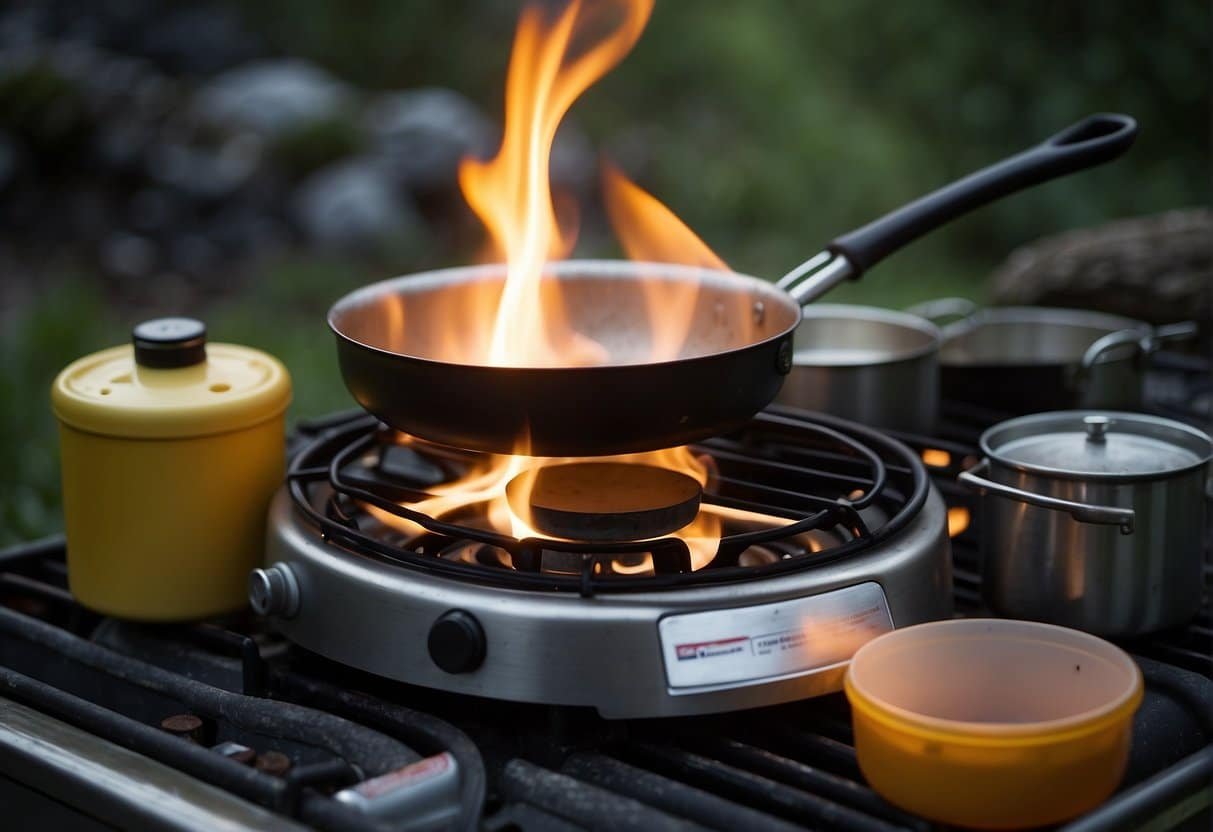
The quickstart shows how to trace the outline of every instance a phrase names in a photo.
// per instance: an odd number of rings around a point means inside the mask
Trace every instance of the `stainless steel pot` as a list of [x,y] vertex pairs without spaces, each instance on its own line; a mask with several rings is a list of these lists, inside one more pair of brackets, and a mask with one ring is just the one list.
[[967,402],[1004,413],[1022,413],[1071,408],[1137,409],[1141,403],[1146,360],[1166,341],[1194,337],[1198,328],[1193,321],[1155,327],[1144,322],[1087,310],[1038,307],[978,307],[964,299],[946,298],[917,305],[908,311],[938,323],[959,317],[943,326],[940,356],[942,395],[947,399]]
[[788,405],[832,414],[873,426],[917,433],[931,432],[936,420],[939,398],[939,374],[937,357],[940,344],[940,331],[935,325],[915,315],[873,307],[832,304],[815,304],[805,307],[793,340],[793,365],[777,400]]
[[1102,411],[1064,411],[1013,418],[986,431],[979,442],[985,459],[958,478],[961,483],[982,493],[982,534],[983,594],[988,605],[999,614],[1060,624],[1107,636],[1133,635],[1173,627],[1194,616],[1200,605],[1206,502],[1206,478],[1213,442],[1207,434],[1181,423],[1143,414]]

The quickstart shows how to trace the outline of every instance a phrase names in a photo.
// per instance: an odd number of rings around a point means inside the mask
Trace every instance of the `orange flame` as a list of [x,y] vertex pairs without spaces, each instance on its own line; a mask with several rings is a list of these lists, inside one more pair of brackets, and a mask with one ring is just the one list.
[[610,221],[630,260],[679,263],[723,270],[728,270],[727,265],[704,242],[661,202],[632,182],[612,163],[604,161],[601,168],[606,206]]
[[[488,162],[465,158],[459,168],[459,183],[465,199],[486,227],[495,256],[506,260],[506,281],[494,308],[452,309],[448,319],[462,319],[470,326],[492,320],[491,337],[482,341],[453,339],[449,351],[454,360],[485,362],[495,366],[574,366],[606,363],[611,358],[603,346],[570,327],[556,281],[542,278],[546,261],[568,255],[575,241],[575,229],[559,219],[550,182],[550,155],[559,124],[577,97],[620,62],[636,43],[653,9],[653,0],[573,0],[554,19],[535,6],[526,8],[520,17],[507,74],[503,139],[497,155]],[[608,164],[603,171],[608,213],[630,257],[727,269],[724,263],[665,207]],[[438,519],[471,504],[484,504],[491,528],[518,538],[540,537],[526,517],[517,516],[506,496],[506,485],[516,477],[533,477],[542,466],[577,460],[530,458],[524,437],[513,455],[487,455],[461,479],[433,488],[433,497],[409,506]],[[690,334],[699,290],[690,281],[651,281],[645,282],[646,308],[654,335],[650,360],[676,358]],[[688,545],[694,570],[707,565],[715,556],[724,519],[737,511],[706,505],[689,525],[674,533]],[[661,466],[691,475],[703,485],[709,480],[709,464],[685,447],[599,459]],[[384,523],[418,534],[420,527],[368,505],[368,510]],[[619,574],[652,569],[651,558],[615,565]],[[394,310],[393,325],[404,326],[403,310]],[[781,519],[752,516],[760,521],[782,524]]]
[[[468,203],[483,222],[507,261],[507,280],[498,306],[488,360],[494,366],[529,366],[604,363],[603,347],[571,330],[560,313],[560,301],[553,286],[545,286],[541,276],[547,258],[565,256],[572,248],[572,236],[561,231],[553,204],[549,174],[551,149],[560,122],[578,96],[625,57],[639,37],[652,10],[653,0],[630,0],[590,6],[575,0],[550,24],[539,7],[526,7],[520,18],[507,77],[504,135],[499,153],[487,163],[465,158],[459,169],[460,186]],[[621,19],[601,38],[574,58],[569,50],[606,8],[619,12]]]
[[[517,476],[528,477],[532,483],[539,468],[550,465],[581,461],[576,458],[533,458],[517,455],[489,455],[466,474],[453,482],[434,486],[432,498],[410,504],[409,508],[435,518],[442,518],[467,505],[482,503],[486,505],[489,523],[496,530],[508,533],[518,539],[551,537],[535,530],[528,519],[516,513],[506,495],[506,486]],[[712,506],[700,511],[697,517],[673,535],[683,540],[690,551],[692,568],[697,570],[708,564],[715,556],[725,510]],[[610,461],[652,465],[681,471],[695,478],[705,487],[710,476],[708,465],[686,446],[660,451],[592,458],[596,461]],[[366,509],[382,523],[415,535],[424,531],[419,525],[367,504]],[[399,441],[413,443],[412,437],[402,436]]]
[[[654,197],[626,178],[619,169],[609,162],[602,164],[603,191],[609,219],[629,259],[642,261],[678,263],[722,270],[728,269],[725,263],[671,211]],[[670,360],[678,357],[689,337],[699,293],[696,283],[689,281],[664,281],[650,279],[643,284],[646,297],[645,305],[652,339],[652,360]]]

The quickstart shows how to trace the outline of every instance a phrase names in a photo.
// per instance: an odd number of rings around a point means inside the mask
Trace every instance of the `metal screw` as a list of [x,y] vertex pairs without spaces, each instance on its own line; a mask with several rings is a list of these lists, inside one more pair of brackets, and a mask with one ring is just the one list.
[[262,754],[257,755],[254,766],[258,770],[275,777],[282,777],[290,770],[292,763],[289,757],[281,752],[273,751],[268,751]]
[[776,369],[782,376],[790,373],[793,364],[792,343],[790,339],[786,339],[779,345],[776,360]]
[[196,742],[200,741],[203,725],[202,719],[192,714],[178,714],[164,718],[159,726],[168,733]]

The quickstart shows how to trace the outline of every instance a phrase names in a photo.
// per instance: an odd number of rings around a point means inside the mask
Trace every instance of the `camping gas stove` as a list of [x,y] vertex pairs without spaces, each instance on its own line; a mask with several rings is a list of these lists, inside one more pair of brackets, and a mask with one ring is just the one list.
[[484,464],[483,455],[458,452],[390,432],[361,417],[323,429],[297,452],[285,486],[271,508],[267,567],[253,573],[251,594],[254,610],[273,616],[273,626],[296,644],[346,665],[428,688],[516,701],[593,707],[606,718],[669,716],[751,708],[838,691],[846,662],[857,647],[882,631],[951,615],[951,567],[946,510],[915,451],[875,431],[822,416],[773,409],[761,414],[741,431],[697,445],[692,452],[709,473],[693,528],[711,528],[638,542],[514,537],[495,527],[493,500],[474,500],[439,515],[417,510],[432,503],[443,485]]

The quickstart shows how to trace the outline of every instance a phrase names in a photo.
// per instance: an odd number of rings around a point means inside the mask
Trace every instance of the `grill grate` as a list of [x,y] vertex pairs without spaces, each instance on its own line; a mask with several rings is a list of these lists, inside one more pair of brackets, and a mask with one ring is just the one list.
[[[705,568],[691,573],[688,546],[675,536],[639,544],[513,538],[451,517],[434,518],[401,503],[429,498],[427,477],[442,467],[468,468],[479,456],[449,449],[427,449],[406,467],[409,479],[384,481],[373,472],[395,437],[364,417],[328,424],[296,455],[287,478],[295,505],[327,538],[365,554],[408,567],[516,588],[575,591],[588,595],[605,592],[646,591],[692,584],[754,579],[841,559],[897,533],[916,515],[927,495],[927,476],[916,456],[878,432],[828,417],[773,408],[757,416],[743,431],[695,445],[696,452],[710,456],[717,471],[703,495],[704,504],[749,510],[788,520],[786,524],[756,529],[730,528],[728,519],[715,559]],[[799,534],[822,529],[845,529],[846,538],[822,552],[800,552],[764,565],[740,565],[739,558],[754,545],[795,542]],[[426,553],[413,541],[403,544],[362,526],[359,503],[366,503],[425,529]],[[513,569],[437,558],[430,551],[470,542],[508,552]],[[603,566],[618,556],[651,553],[656,575],[615,577]],[[579,576],[538,571],[544,551],[568,553],[581,558]],[[877,508],[885,520],[872,529],[861,511]]]
[[[257,631],[207,624],[169,629],[116,625],[78,609],[63,589],[62,546],[52,542],[0,555],[0,656],[4,656],[3,695],[29,704],[284,813],[325,829],[373,829],[375,824],[325,796],[350,776],[340,753],[303,755],[268,730],[251,744],[283,750],[301,763],[285,782],[266,777],[256,788],[234,781],[231,763],[150,728],[167,712],[189,710],[190,696],[240,690],[265,703],[267,719],[286,702],[344,720],[422,755],[448,750],[457,756],[465,779],[461,799],[465,806],[486,806],[485,829],[756,829],[927,830],[932,826],[887,804],[864,784],[855,759],[846,703],[839,695],[752,712],[656,722],[606,723],[580,711],[468,700],[374,679],[288,647]],[[1212,696],[1208,610],[1187,628],[1128,645],[1137,654],[1147,681],[1147,701],[1139,715],[1134,756],[1124,792],[1073,827],[1078,830],[1127,828],[1125,818],[1153,817],[1177,806],[1191,824],[1203,823],[1209,799],[1200,790],[1213,774],[1213,729],[1206,723]],[[83,658],[84,663],[152,683],[160,700],[145,701],[148,691],[136,685],[118,692],[114,680],[69,670]],[[202,681],[198,668],[208,661],[228,662],[231,672],[226,681]],[[967,613],[977,579],[959,572],[957,603]],[[164,647],[185,664],[157,670],[132,657],[162,658]],[[232,737],[230,725],[210,719],[215,741]],[[969,549],[962,541],[956,546],[962,560]],[[126,654],[119,662],[106,644]]]
[[[0,695],[89,730],[278,812],[324,830],[377,830],[386,826],[331,798],[332,792],[356,776],[367,776],[398,762],[449,751],[460,766],[457,828],[507,832],[569,832],[582,829],[642,830],[747,829],[931,830],[933,825],[889,805],[865,785],[856,762],[846,701],[839,695],[748,712],[662,721],[606,722],[587,712],[456,697],[372,677],[292,647],[247,619],[181,627],[145,627],[106,620],[75,605],[67,591],[62,539],[49,539],[0,553]],[[1135,741],[1126,782],[1107,804],[1066,826],[1067,832],[1152,828],[1209,829],[1209,782],[1213,775],[1213,629],[1208,606],[1186,628],[1124,643],[1141,665],[1148,693],[1135,722]],[[720,495],[804,513],[781,478],[829,480],[840,470],[847,483],[876,482],[864,460],[826,448],[791,452],[773,425],[771,453],[754,460],[755,437],[716,439],[704,446],[724,464]],[[954,595],[959,615],[982,614],[977,554],[978,505],[952,481],[975,456],[971,414],[954,414],[947,438],[901,437],[917,454],[932,449],[930,474],[949,505],[970,511],[970,526],[954,539]],[[226,740],[288,755],[293,765],[285,778],[250,770],[206,748]],[[924,468],[908,460],[884,459],[887,482],[881,492],[905,500]],[[203,746],[166,734],[156,727],[166,715],[191,711],[206,717]],[[306,445],[348,442],[349,414],[308,426]],[[307,490],[329,477],[328,466],[296,465],[293,484]],[[298,743],[299,720],[327,725]],[[320,513],[334,535],[355,531]],[[1206,600],[1213,570],[1205,568]]]

